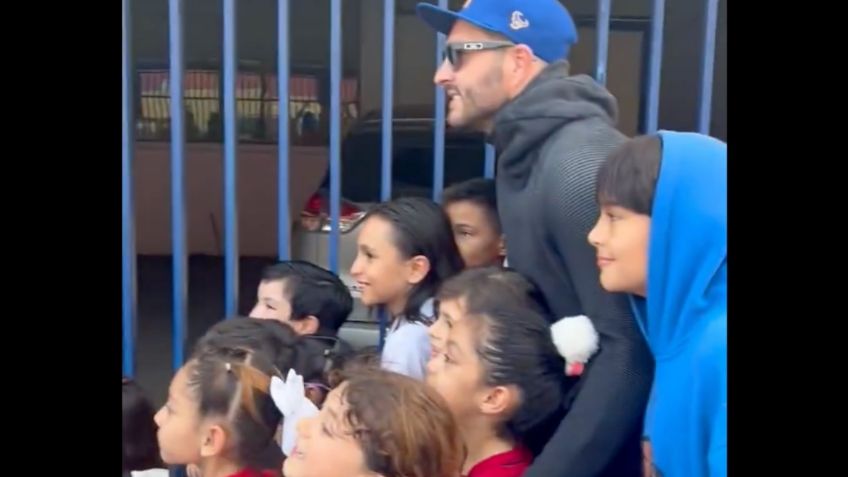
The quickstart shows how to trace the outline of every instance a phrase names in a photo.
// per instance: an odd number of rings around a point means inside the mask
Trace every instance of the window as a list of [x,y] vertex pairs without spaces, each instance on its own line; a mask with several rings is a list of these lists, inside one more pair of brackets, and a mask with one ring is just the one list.
[[[278,141],[278,86],[276,73],[239,72],[236,81],[236,103],[238,138],[240,142],[274,143]],[[190,69],[185,71],[185,83],[186,141],[191,142],[222,142],[223,134],[220,72],[212,69]],[[329,124],[325,113],[329,106],[322,99],[322,74],[294,74],[290,75],[289,96],[290,144],[295,145],[327,145],[329,138]],[[170,94],[169,71],[165,69],[145,69],[138,72],[139,95],[137,111],[136,138],[143,141],[170,141]],[[358,117],[358,79],[344,78],[341,85],[342,109],[342,130],[346,132]]]

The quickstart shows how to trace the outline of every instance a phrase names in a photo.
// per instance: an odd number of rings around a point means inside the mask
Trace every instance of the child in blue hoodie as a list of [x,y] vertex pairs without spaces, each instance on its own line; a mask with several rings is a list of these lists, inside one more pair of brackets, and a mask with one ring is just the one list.
[[630,293],[637,321],[648,342],[656,362],[655,380],[645,419],[644,437],[646,476],[683,477],[726,477],[727,366],[726,219],[727,166],[726,143],[695,133],[661,132],[656,135],[634,138],[613,152],[599,172],[597,184],[601,215],[588,240],[596,248],[601,284],[608,291]]

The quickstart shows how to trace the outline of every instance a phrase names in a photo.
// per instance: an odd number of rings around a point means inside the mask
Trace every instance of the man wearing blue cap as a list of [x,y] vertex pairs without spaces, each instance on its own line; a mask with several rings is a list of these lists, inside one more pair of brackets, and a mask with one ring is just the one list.
[[497,151],[497,198],[500,218],[506,238],[509,264],[535,282],[541,289],[555,317],[588,315],[600,335],[600,350],[585,369],[566,416],[524,477],[641,476],[640,433],[653,375],[653,361],[624,296],[605,292],[600,285],[595,253],[586,238],[599,214],[594,191],[597,172],[607,155],[627,138],[615,129],[617,106],[614,96],[587,75],[569,76],[568,52],[577,39],[576,27],[566,8],[557,0],[468,0],[458,13],[422,3],[416,8],[420,18],[447,37],[444,59],[433,80],[445,89],[449,101],[447,119],[448,125],[484,131]]

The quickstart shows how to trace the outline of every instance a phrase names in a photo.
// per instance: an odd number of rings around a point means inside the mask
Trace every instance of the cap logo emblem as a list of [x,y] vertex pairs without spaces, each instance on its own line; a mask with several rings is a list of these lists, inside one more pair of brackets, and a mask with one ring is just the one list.
[[529,27],[529,21],[525,18],[523,13],[519,11],[514,11],[511,16],[510,28],[513,30],[518,30]]

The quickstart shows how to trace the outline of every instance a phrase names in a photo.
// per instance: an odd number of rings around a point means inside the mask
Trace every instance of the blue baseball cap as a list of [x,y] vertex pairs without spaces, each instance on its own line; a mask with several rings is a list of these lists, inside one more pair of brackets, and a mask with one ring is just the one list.
[[514,43],[526,45],[531,48],[535,56],[549,63],[567,58],[571,46],[577,42],[578,38],[575,24],[569,12],[559,0],[468,0],[460,11],[456,12],[441,8],[429,3],[418,3],[416,8],[418,16],[437,31],[448,35],[456,20],[461,20],[482,29],[502,35]]

